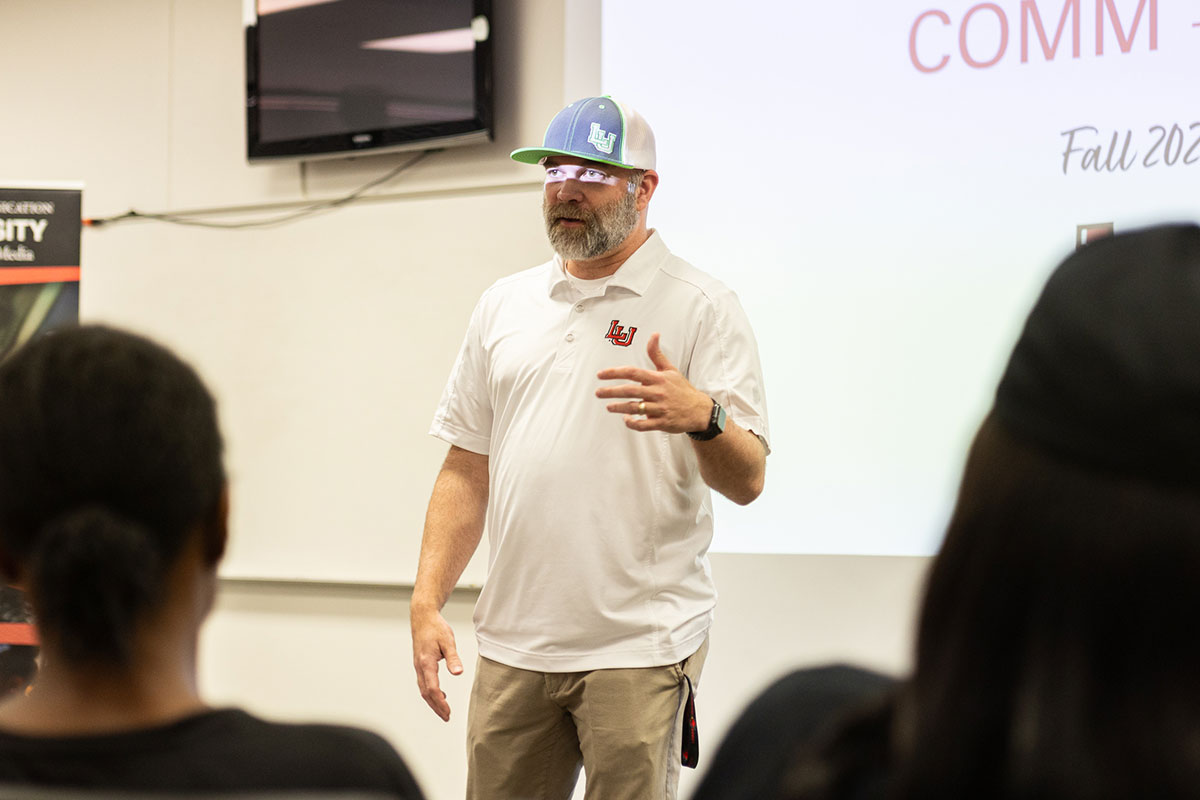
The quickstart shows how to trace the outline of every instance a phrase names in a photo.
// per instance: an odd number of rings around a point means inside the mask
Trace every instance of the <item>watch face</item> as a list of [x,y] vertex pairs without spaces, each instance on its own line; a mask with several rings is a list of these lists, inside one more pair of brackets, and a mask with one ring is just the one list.
[[723,432],[725,428],[727,416],[725,411],[721,405],[714,400],[708,426],[706,429],[694,432],[688,432],[686,435],[695,440],[704,441],[710,440]]

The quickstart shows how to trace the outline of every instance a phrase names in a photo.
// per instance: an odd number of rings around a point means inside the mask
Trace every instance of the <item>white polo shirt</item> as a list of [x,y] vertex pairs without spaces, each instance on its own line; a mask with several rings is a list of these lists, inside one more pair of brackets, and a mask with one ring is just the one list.
[[631,365],[654,370],[645,347],[651,333],[661,332],[661,349],[694,386],[715,398],[738,424],[768,438],[765,398],[756,341],[736,296],[721,283],[671,254],[656,231],[591,298],[565,272],[560,258],[495,282],[479,300],[429,432],[446,442],[489,457],[490,494],[486,520],[490,551],[488,575],[474,614],[480,655],[514,667],[550,672],[665,665],[683,660],[700,646],[710,625],[716,598],[706,554],[712,538],[711,497],[700,476],[691,441],[683,434],[632,431],[595,396],[601,368]]

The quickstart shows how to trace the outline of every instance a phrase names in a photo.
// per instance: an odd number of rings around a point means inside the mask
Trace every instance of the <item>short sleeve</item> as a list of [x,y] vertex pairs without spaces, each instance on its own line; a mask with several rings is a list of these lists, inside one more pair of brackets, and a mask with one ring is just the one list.
[[709,296],[708,312],[703,314],[687,377],[692,384],[714,398],[737,424],[760,435],[770,443],[764,382],[757,344],[748,318],[734,293],[723,287]]
[[489,455],[493,413],[488,387],[486,353],[482,345],[482,324],[484,302],[481,298],[474,310],[456,360],[437,407],[429,433],[445,442],[482,455]]

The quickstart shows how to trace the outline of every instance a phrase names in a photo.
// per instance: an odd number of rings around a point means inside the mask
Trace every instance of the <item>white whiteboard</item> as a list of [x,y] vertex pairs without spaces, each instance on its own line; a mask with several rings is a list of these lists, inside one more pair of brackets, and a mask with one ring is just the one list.
[[1122,231],[1154,221],[1200,219],[1200,116],[1194,83],[1200,68],[1200,4],[1141,1],[902,0],[870,3],[757,2],[747,3],[604,1],[602,89],[638,107],[656,130],[662,179],[650,217],[672,248],[737,289],[760,340],[773,437],[765,494],[747,509],[718,506],[715,548],[723,551],[920,555],[937,548],[970,437],[986,410],[1009,350],[1046,274],[1075,245],[1076,225],[1109,222]]

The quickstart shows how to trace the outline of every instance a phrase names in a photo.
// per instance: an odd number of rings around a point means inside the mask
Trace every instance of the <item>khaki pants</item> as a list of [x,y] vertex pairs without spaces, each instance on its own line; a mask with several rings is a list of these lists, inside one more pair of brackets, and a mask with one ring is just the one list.
[[472,690],[468,716],[468,800],[569,800],[582,767],[586,773],[586,800],[675,800],[680,766],[681,725],[687,690],[684,675],[696,686],[708,648],[707,638],[695,654],[678,664],[649,668],[609,669],[570,673],[543,673],[513,668],[480,657]]

